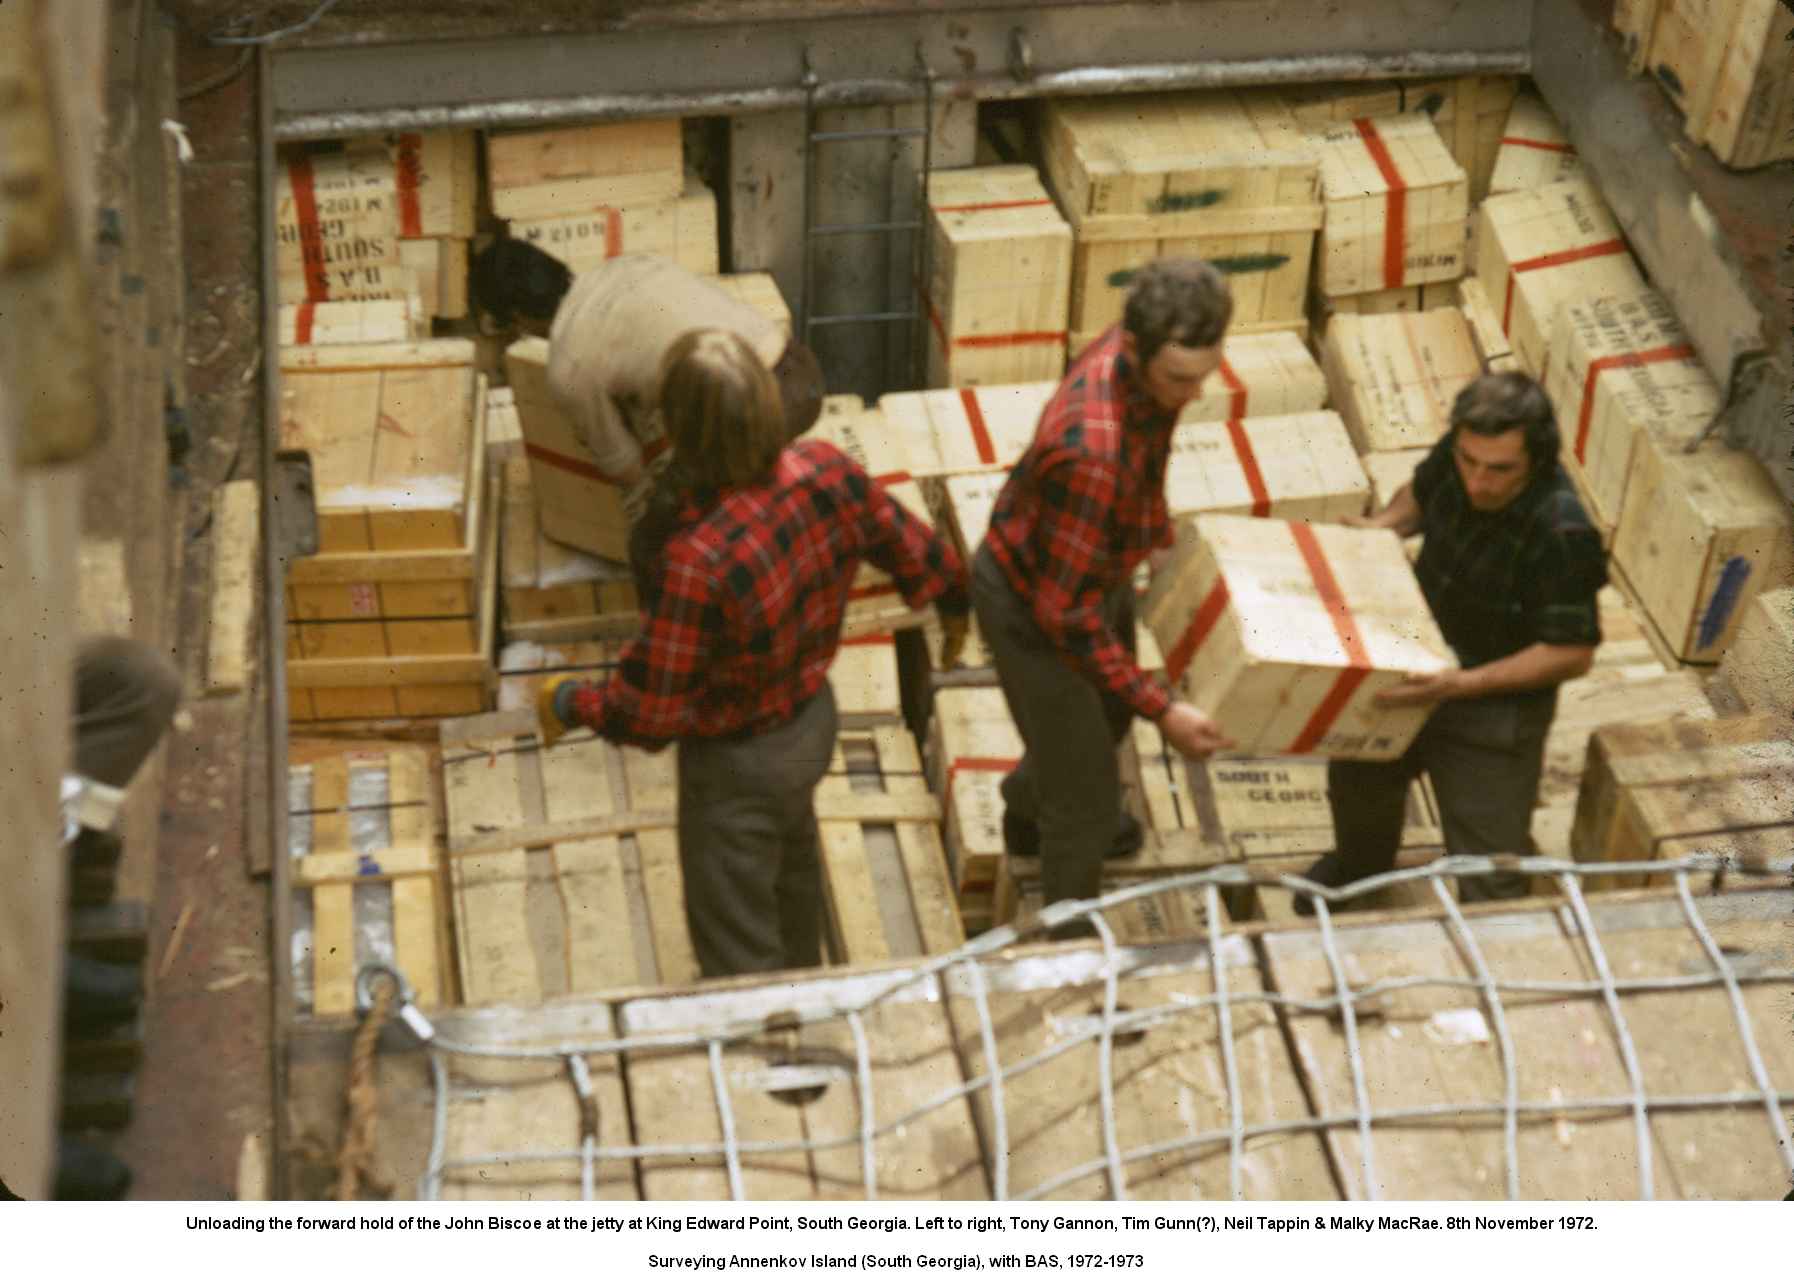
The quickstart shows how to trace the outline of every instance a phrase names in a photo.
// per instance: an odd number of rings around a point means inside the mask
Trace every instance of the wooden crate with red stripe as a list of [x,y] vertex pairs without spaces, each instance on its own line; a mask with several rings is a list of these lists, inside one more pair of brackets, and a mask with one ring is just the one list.
[[660,203],[678,196],[685,186],[682,124],[678,118],[657,119],[489,133],[485,142],[493,212],[504,220],[566,214],[598,205],[623,206]]
[[934,172],[929,181],[930,274],[923,297],[930,327],[927,383],[932,386],[1004,384],[1057,377],[1064,370],[1072,251],[1072,231],[1054,206],[1035,170],[1025,164]]
[[[646,496],[649,478],[627,490],[618,479],[600,469],[550,391],[547,379],[548,341],[531,336],[513,344],[505,350],[506,369],[530,467],[530,481],[542,533],[557,542],[609,560],[626,561],[631,509]],[[651,470],[663,468],[669,455],[666,437],[659,430],[658,412],[646,417],[654,435],[641,441]]]
[[543,533],[531,483],[531,463],[520,456],[504,463],[501,544],[502,633],[506,641],[563,642],[634,635],[642,626],[632,573],[622,563],[605,560],[560,544]]
[[1178,417],[1180,425],[1242,419],[1255,416],[1284,416],[1318,410],[1327,402],[1328,386],[1323,372],[1301,337],[1290,331],[1235,335],[1230,332],[1218,370],[1206,380],[1199,395],[1184,406]]
[[1521,369],[1538,378],[1548,379],[1549,343],[1559,310],[1569,302],[1637,292],[1645,283],[1612,215],[1594,186],[1585,180],[1572,179],[1531,190],[1491,196],[1479,206],[1475,272],[1498,315]]
[[928,477],[1011,468],[1032,442],[1041,412],[1059,386],[1056,379],[1022,383],[894,393],[881,396],[878,406],[891,430],[904,436],[917,476]]
[[1488,292],[1481,279],[1469,276],[1458,281],[1457,288],[1459,306],[1469,326],[1472,338],[1483,372],[1494,373],[1520,369],[1498,313],[1490,301]]
[[1075,236],[1070,317],[1075,357],[1081,332],[1087,339],[1119,320],[1127,288],[1139,267],[1161,256],[1200,256],[1229,275],[1235,303],[1233,329],[1242,332],[1266,325],[1303,325],[1308,273],[1322,216],[1316,160],[1287,105],[1272,91],[1223,91],[1050,100],[1043,107],[1042,141],[1047,176]]
[[926,758],[930,788],[940,795],[944,824],[945,847],[959,904],[968,931],[978,931],[993,922],[992,901],[1005,848],[1002,832],[1003,804],[1000,781],[1018,765],[1025,749],[999,687],[944,688],[935,695]]
[[1360,453],[1427,447],[1448,432],[1451,407],[1459,391],[1483,373],[1469,323],[1459,310],[1452,308],[1419,313],[1339,315],[1328,325],[1322,356],[1332,400]]
[[1489,187],[1489,194],[1499,194],[1534,188],[1578,176],[1582,173],[1582,163],[1558,120],[1538,95],[1528,90],[1516,97],[1503,133]]
[[402,299],[308,302],[280,305],[278,312],[279,342],[280,346],[400,343],[427,338],[430,313],[415,294]]
[[1325,211],[1319,246],[1318,287],[1324,296],[1344,296],[1456,279],[1465,272],[1464,243],[1468,198],[1467,176],[1443,145],[1430,119],[1423,112],[1350,121],[1315,134]]
[[1672,450],[1699,437],[1724,405],[1719,388],[1705,369],[1666,299],[1654,290],[1642,288],[1636,292],[1567,303],[1559,312],[1553,347],[1556,353],[1545,384],[1563,434],[1562,461],[1577,479],[1589,517],[1610,538],[1623,513],[1634,450],[1641,445],[1656,445]]
[[1388,532],[1254,518],[1203,515],[1154,579],[1145,603],[1145,619],[1164,653],[1168,677],[1181,695],[1216,718],[1241,751],[1389,759],[1404,751],[1429,714],[1424,707],[1383,708],[1372,697],[1412,673],[1432,673],[1456,666],[1396,537]]
[[646,253],[670,259],[695,275],[716,275],[720,268],[717,208],[714,192],[694,181],[679,195],[651,203],[605,205],[581,202],[569,204],[561,215],[518,216],[510,222],[510,235],[555,256],[577,275],[623,253]]
[[1467,175],[1469,196],[1472,207],[1489,193],[1489,184],[1499,150],[1499,140],[1519,88],[1518,77],[1499,75],[1464,75],[1441,80],[1403,82],[1403,111],[1423,114],[1431,120],[1447,151]]
[[1368,315],[1431,311],[1457,305],[1457,282],[1442,282],[1329,298],[1315,289],[1310,298],[1312,327],[1317,336],[1323,337],[1333,317],[1338,314]]
[[1264,416],[1182,425],[1176,431],[1164,478],[1169,513],[1182,525],[1205,513],[1224,513],[1330,522],[1360,512],[1369,498],[1369,484],[1341,417],[1332,411],[1313,411],[1292,415]]

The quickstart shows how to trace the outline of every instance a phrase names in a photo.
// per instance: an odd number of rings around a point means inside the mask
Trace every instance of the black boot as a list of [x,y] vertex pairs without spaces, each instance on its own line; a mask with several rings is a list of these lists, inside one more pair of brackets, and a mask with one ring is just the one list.
[[[1329,888],[1342,888],[1376,872],[1355,872],[1348,867],[1342,855],[1336,850],[1322,856],[1303,873],[1303,878]],[[1314,901],[1312,895],[1296,892],[1293,898],[1293,910],[1299,916],[1311,916],[1314,912]],[[1355,899],[1350,902],[1329,904],[1330,914],[1351,910],[1362,899]]]
[[139,966],[100,962],[71,952],[66,956],[65,975],[65,1025],[71,1029],[113,1024],[129,1019],[138,1011],[141,995],[141,972]]
[[109,1201],[121,1199],[129,1188],[132,1177],[129,1168],[112,1153],[90,1142],[65,1135],[59,1139],[58,1156],[53,1195],[56,1200]]

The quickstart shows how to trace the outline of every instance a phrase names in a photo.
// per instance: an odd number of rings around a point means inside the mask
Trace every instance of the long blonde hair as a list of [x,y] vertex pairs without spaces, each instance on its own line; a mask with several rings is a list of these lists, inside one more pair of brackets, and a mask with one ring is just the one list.
[[778,384],[747,342],[734,333],[720,329],[699,329],[685,333],[670,347],[662,361],[660,401],[663,419],[679,463],[688,479],[699,486],[716,488],[749,485],[769,474],[787,438]]

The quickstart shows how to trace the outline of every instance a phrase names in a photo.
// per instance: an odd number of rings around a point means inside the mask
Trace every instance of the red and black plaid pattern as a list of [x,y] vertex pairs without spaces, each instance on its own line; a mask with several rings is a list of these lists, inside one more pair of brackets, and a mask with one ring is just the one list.
[[1172,527],[1164,492],[1164,476],[1176,418],[1148,398],[1122,351],[1121,329],[1116,326],[1080,355],[1044,411],[1032,444],[1013,469],[994,507],[986,542],[1017,595],[1027,600],[1039,628],[1101,687],[1131,704],[1137,713],[1156,720],[1170,705],[1167,689],[1141,671],[1120,635],[1109,630],[1102,618],[1103,594],[1130,578],[1152,550],[1172,544]]
[[625,648],[618,673],[604,686],[583,686],[572,696],[576,717],[610,740],[654,748],[684,736],[719,737],[762,732],[782,722],[822,687],[836,651],[851,581],[863,559],[887,571],[913,609],[934,602],[943,613],[962,615],[970,609],[965,567],[950,544],[904,510],[863,468],[827,442],[808,438],[785,449],[767,483],[687,499],[665,548],[642,635]]

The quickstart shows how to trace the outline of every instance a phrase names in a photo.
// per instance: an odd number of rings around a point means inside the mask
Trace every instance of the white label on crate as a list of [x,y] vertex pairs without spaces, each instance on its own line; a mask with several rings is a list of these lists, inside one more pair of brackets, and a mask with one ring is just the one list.
[[1435,1012],[1423,1028],[1424,1033],[1435,1043],[1448,1046],[1487,1043],[1491,1037],[1487,1023],[1480,1009],[1469,1008]]

